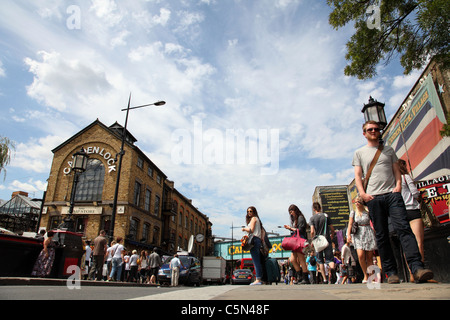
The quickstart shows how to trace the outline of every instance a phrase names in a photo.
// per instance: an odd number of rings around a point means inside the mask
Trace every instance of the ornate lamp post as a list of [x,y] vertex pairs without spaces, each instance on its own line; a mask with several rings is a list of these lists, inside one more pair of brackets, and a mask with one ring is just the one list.
[[83,147],[82,147],[80,151],[76,152],[73,156],[73,160],[72,171],[74,171],[74,177],[71,194],[70,205],[67,217],[65,219],[63,224],[60,228],[73,232],[75,231],[74,226],[74,222],[72,217],[75,201],[76,190],[79,178],[79,174],[83,173],[87,167],[87,163],[89,158]]
[[134,107],[130,107],[131,97],[131,93],[129,97],[128,107],[120,111],[126,111],[125,125],[122,134],[122,140],[121,147],[120,151],[118,155],[120,155],[118,167],[117,172],[117,177],[113,202],[111,222],[111,226],[109,232],[109,243],[111,243],[113,239],[114,235],[115,219],[117,211],[117,206],[119,187],[121,171],[123,156],[125,154],[124,147],[126,139],[126,136],[129,111],[133,109],[143,108],[149,106],[162,106],[167,103],[164,101],[160,101],[150,104],[143,105]]
[[382,103],[375,100],[370,96],[368,104],[364,104],[364,106],[361,112],[364,113],[365,121],[373,120],[374,121],[378,122],[379,125],[381,130],[382,130],[386,127],[387,123],[385,114],[384,109],[385,104]]

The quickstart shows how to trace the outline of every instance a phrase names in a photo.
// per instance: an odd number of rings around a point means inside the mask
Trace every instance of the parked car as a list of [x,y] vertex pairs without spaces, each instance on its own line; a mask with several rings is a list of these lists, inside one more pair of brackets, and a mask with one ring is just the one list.
[[[179,253],[178,257],[183,265],[180,269],[179,284],[190,285],[195,285],[199,286],[202,282],[202,275],[201,264],[199,260],[195,257],[188,255],[180,255]],[[169,267],[170,262],[173,256],[166,258],[163,264],[158,273],[158,281],[161,283],[171,283],[171,271]]]
[[232,285],[239,284],[249,284],[253,282],[254,280],[254,275],[251,269],[238,269],[233,271],[233,274],[231,279],[231,283]]

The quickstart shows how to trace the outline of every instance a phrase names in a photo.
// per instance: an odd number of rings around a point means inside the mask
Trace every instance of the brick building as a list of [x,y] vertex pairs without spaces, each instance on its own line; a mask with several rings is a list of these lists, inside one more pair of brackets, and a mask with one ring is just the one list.
[[[135,145],[136,139],[127,130],[121,172],[114,231],[114,237],[120,236],[125,239],[125,244],[128,249],[151,249],[156,246],[166,252],[173,253],[179,248],[186,249],[189,239],[194,235],[194,253],[200,257],[212,251],[211,232],[211,224],[208,217],[195,208],[192,203],[174,188],[174,183]],[[71,169],[73,154],[83,148],[89,156],[87,170],[80,175],[75,197],[75,206],[73,212],[76,232],[83,233],[88,240],[96,237],[101,229],[110,230],[118,166],[117,156],[120,151],[124,128],[117,123],[109,127],[97,120],[54,149],[54,156],[47,188],[45,203],[40,226],[47,229],[58,228],[68,213],[74,174]]]

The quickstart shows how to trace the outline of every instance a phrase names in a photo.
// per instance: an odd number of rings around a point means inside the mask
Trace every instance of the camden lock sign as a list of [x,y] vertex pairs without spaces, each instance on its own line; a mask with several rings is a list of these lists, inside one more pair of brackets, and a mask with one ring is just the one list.
[[[106,162],[108,166],[108,173],[110,173],[114,171],[117,171],[116,164],[116,160],[112,155],[112,153],[107,151],[103,148],[95,146],[90,146],[85,149],[86,154],[97,154],[101,156]],[[68,167],[64,168],[64,174],[68,175],[71,171],[73,166],[73,161],[68,161]]]

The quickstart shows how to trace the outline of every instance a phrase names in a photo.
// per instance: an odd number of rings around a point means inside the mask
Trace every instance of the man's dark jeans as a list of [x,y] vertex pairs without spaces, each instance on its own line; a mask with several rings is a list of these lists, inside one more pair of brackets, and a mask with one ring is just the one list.
[[389,193],[387,194],[375,196],[374,199],[368,202],[369,213],[375,230],[378,249],[382,263],[383,271],[389,276],[397,273],[397,267],[395,258],[391,246],[389,238],[388,217],[390,217],[391,224],[399,239],[401,244],[408,264],[413,274],[419,269],[423,268],[422,258],[418,248],[416,239],[407,220],[406,208],[401,193]]

